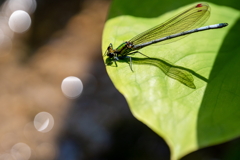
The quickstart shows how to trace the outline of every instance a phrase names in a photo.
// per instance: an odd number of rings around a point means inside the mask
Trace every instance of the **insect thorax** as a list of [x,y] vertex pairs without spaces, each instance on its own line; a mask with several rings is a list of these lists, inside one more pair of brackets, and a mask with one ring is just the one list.
[[118,56],[124,56],[128,55],[128,52],[129,54],[132,50],[133,52],[133,47],[132,49],[133,46],[131,42],[125,42],[121,44],[117,47],[115,52],[116,52]]

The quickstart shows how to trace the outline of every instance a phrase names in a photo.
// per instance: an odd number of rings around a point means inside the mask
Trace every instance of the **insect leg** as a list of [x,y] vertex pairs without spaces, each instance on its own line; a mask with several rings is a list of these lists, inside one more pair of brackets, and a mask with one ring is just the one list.
[[129,58],[129,64],[130,68],[132,71],[133,72],[134,72],[132,66],[132,58],[130,56],[126,56],[126,58]]
[[117,67],[118,67],[117,63],[115,62],[119,60],[118,57],[114,57],[114,59],[113,60],[116,66]]

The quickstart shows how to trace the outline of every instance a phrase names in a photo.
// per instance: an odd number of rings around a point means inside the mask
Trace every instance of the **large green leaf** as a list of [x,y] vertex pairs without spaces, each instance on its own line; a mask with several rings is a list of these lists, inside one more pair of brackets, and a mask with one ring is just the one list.
[[[115,86],[126,98],[132,112],[135,117],[147,125],[166,140],[171,150],[171,155],[172,159],[177,159],[193,151],[203,147],[223,142],[234,138],[240,135],[240,98],[240,53],[239,36],[240,30],[239,11],[228,7],[211,4],[212,13],[210,18],[205,25],[227,22],[230,25],[224,28],[196,33],[188,36],[176,42],[164,45],[149,46],[140,51],[154,59],[148,59],[138,54],[133,55],[133,68],[134,72],[132,72],[127,61],[122,60],[118,62],[116,67],[114,63],[110,63],[105,55],[104,60],[108,65],[107,71]],[[190,6],[183,7],[154,18],[149,18],[137,17],[128,15],[114,16],[106,22],[103,37],[103,54],[111,42],[115,48],[123,42],[128,40],[140,33],[164,21]],[[196,88],[184,85],[162,71],[164,67],[172,68],[176,68],[186,75],[192,74]]]

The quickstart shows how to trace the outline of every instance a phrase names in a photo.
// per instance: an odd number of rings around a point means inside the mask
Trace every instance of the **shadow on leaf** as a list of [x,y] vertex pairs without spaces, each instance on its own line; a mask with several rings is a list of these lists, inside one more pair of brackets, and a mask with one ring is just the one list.
[[[185,85],[190,88],[195,89],[196,89],[196,87],[194,83],[194,79],[192,75],[193,75],[206,82],[208,81],[206,78],[197,73],[190,69],[182,67],[183,66],[176,66],[164,60],[157,58],[141,58],[131,57],[132,61],[133,64],[142,65],[151,65],[156,67],[160,69],[163,73],[169,77],[174,79]],[[113,65],[113,60],[112,60],[109,58],[107,58],[105,62],[108,65]],[[117,62],[122,62],[126,63],[126,60],[120,60]]]
[[240,64],[240,49],[239,44],[240,22],[240,18],[238,20],[225,38],[217,56],[209,78],[209,82],[205,91],[201,106],[198,115],[197,130],[198,138],[198,142],[199,146],[203,147],[218,143],[223,142],[236,137],[240,134],[239,122],[240,112],[239,108],[240,104]]

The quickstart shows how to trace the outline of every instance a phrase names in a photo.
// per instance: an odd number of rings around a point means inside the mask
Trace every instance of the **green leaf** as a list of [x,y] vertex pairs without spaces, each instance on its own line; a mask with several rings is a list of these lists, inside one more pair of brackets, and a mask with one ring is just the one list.
[[[124,95],[134,116],[147,125],[158,134],[165,139],[170,148],[172,159],[178,159],[187,154],[200,148],[224,142],[237,137],[240,135],[240,55],[239,35],[240,31],[240,12],[234,9],[209,3],[211,7],[211,16],[205,25],[215,24],[224,22],[229,23],[229,26],[219,29],[206,31],[192,34],[183,39],[169,44],[149,46],[140,51],[153,59],[148,59],[139,54],[135,54],[133,60],[133,68],[134,72],[132,72],[129,66],[128,60],[117,61],[117,66],[104,57],[104,61],[107,65],[107,71],[116,88]],[[129,40],[136,35],[164,21],[189,7],[188,5],[154,18],[146,18],[127,15],[115,16],[107,21],[104,29],[103,38],[103,54],[111,42],[115,48],[123,42]],[[164,72],[167,63],[169,68],[177,68],[184,75],[188,78],[186,84]],[[191,80],[191,76],[196,89],[189,83]],[[116,9],[121,10],[121,8]]]

